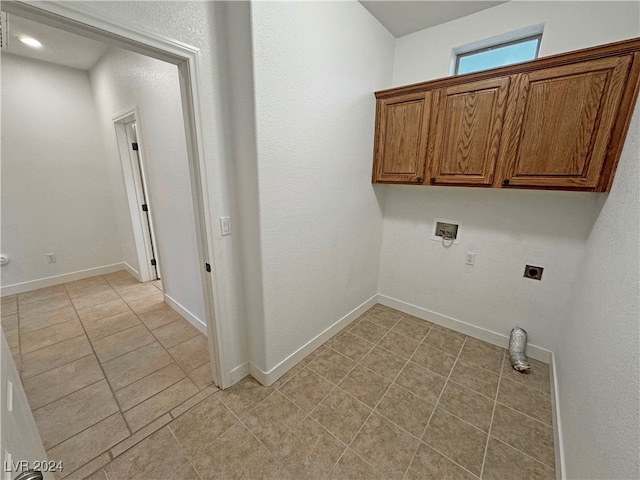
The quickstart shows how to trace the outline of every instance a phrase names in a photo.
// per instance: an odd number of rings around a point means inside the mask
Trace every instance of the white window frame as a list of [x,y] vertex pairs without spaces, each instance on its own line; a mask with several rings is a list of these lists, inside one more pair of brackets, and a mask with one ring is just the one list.
[[457,76],[457,72],[459,63],[459,58],[510,45],[537,38],[539,39],[534,59],[538,58],[542,42],[542,37],[544,24],[539,24],[515,31],[484,39],[453,48],[452,51],[450,66],[450,75]]

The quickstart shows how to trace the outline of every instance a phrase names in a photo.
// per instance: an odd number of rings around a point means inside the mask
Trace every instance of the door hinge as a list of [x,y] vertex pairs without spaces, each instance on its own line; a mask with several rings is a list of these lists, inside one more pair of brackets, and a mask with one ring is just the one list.
[[132,143],[132,148],[134,151],[138,151],[139,150],[138,143]]
[[155,259],[151,259],[151,264],[152,266],[156,266],[156,261]]
[[141,206],[143,211],[146,212],[148,212],[148,208],[147,204],[144,204]]
[[205,268],[207,272],[211,272],[211,267],[209,263],[205,263]]

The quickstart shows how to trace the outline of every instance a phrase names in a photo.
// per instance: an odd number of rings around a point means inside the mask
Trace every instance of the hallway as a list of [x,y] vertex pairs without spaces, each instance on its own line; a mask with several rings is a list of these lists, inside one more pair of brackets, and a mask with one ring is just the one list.
[[[211,381],[207,338],[165,303],[159,282],[141,284],[125,270],[2,298],[2,324],[48,456],[64,461],[64,475],[72,474],[89,462],[97,462],[111,458],[107,452],[123,451],[146,437],[171,420],[170,412],[204,390],[208,393],[216,390]],[[75,476],[84,476],[79,470]]]

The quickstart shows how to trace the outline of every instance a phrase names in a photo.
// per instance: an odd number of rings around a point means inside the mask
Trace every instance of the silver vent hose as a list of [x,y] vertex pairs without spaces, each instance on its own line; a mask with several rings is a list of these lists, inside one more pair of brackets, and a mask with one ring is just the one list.
[[518,327],[514,327],[511,332],[509,344],[509,354],[512,367],[517,371],[524,373],[529,373],[530,367],[525,354],[527,339],[527,332],[523,329]]

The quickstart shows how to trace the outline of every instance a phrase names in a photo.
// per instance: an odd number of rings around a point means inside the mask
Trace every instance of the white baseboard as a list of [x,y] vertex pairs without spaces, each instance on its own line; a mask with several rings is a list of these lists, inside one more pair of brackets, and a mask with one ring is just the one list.
[[251,373],[250,370],[250,366],[249,362],[244,362],[244,363],[232,369],[230,373],[231,386],[233,385]]
[[370,308],[376,303],[377,296],[373,296],[340,319],[294,352],[269,371],[264,371],[249,361],[249,373],[263,385],[268,386],[273,383],[299,362],[333,336]]
[[123,262],[124,269],[126,270],[140,282],[142,282],[142,279],[141,274],[126,262]]
[[83,279],[95,276],[102,275],[122,270],[127,270],[135,276],[139,276],[136,271],[125,262],[117,263],[68,273],[5,286],[0,288],[0,295],[5,296],[27,292],[41,288],[53,286],[69,282]]
[[164,298],[165,302],[202,333],[207,337],[207,328],[206,323],[198,318],[178,302],[170,296],[164,293]]
[[[506,336],[432,311],[380,294],[377,297],[377,302],[381,304],[439,325],[503,348],[508,348],[509,338]],[[527,348],[527,355],[535,359],[543,362],[549,364],[552,358],[552,351],[528,343]]]
[[552,352],[550,365],[551,369],[550,387],[551,387],[552,415],[554,431],[554,442],[556,479],[561,480],[567,478],[565,469],[562,427],[560,408],[559,394],[557,372],[557,366],[555,360],[555,356]]

